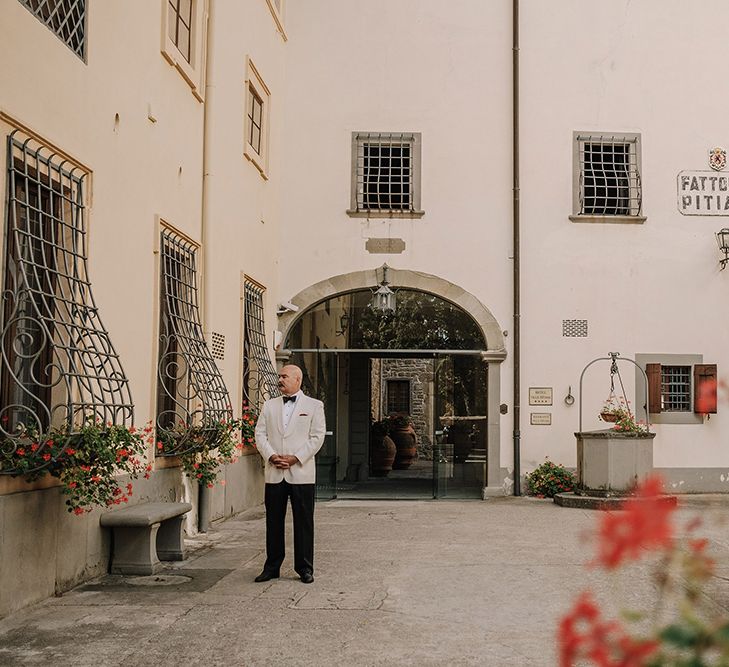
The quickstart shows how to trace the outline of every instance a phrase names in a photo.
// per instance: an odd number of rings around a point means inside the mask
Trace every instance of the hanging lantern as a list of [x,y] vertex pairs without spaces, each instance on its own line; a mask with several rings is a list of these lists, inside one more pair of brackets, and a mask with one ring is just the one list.
[[387,272],[388,268],[387,264],[383,264],[383,279],[377,288],[373,290],[373,295],[371,303],[371,308],[384,312],[390,311],[394,312],[396,308],[396,297],[395,293],[389,286],[387,279]]
[[724,228],[717,232],[716,235],[717,242],[720,251],[724,254],[724,258],[720,260],[721,269],[723,270],[726,266],[729,261],[729,229]]

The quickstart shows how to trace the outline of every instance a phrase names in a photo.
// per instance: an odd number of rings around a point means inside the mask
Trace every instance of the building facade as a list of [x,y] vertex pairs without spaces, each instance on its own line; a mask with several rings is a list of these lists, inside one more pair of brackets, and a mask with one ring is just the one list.
[[[655,429],[654,463],[677,492],[726,491],[729,479],[724,403],[712,414],[696,412],[695,394],[726,365],[721,304],[726,280],[714,236],[723,226],[727,200],[722,93],[716,77],[724,46],[708,39],[729,10],[717,0],[705,3],[688,24],[678,0],[617,3],[517,0],[439,2],[435,0],[308,0],[163,0],[47,2],[0,0],[0,130],[2,137],[4,295],[14,294],[12,266],[37,267],[53,286],[83,273],[80,307],[92,297],[104,326],[94,334],[113,344],[115,371],[102,371],[98,382],[118,381],[129,394],[100,401],[122,422],[156,425],[180,388],[164,361],[172,337],[194,332],[174,349],[175,364],[188,364],[202,410],[232,415],[276,392],[274,364],[292,360],[304,367],[306,388],[327,404],[328,435],[319,458],[319,497],[481,497],[519,492],[523,476],[546,458],[575,466],[575,430],[601,428],[597,415],[612,390],[625,396]],[[68,516],[59,487],[47,478],[32,482],[0,474],[0,615],[107,571],[110,545],[96,513]],[[417,416],[421,456],[384,478],[371,479],[371,424],[390,412]],[[222,472],[225,483],[209,491],[210,519],[224,518],[261,502],[263,482],[259,457],[249,451]],[[185,499],[194,504],[185,529],[198,531],[198,485],[186,478],[175,456],[159,457],[150,446],[152,475],[136,484],[133,501]],[[18,219],[40,220],[31,236],[39,247],[61,248],[67,268],[12,253]],[[395,290],[396,311],[372,309],[372,291],[384,285]],[[58,331],[71,325],[75,308],[46,317]],[[610,352],[620,352],[619,376],[605,360],[583,368]],[[69,204],[52,204],[66,182],[74,196]],[[16,405],[5,374],[2,411]],[[16,341],[5,305],[3,337]],[[65,363],[58,366],[63,377],[85,376]],[[375,386],[376,370],[390,367],[384,386]],[[208,375],[197,375],[192,359],[204,358]],[[58,239],[48,230],[74,221]],[[93,367],[101,348],[96,344],[85,363]],[[50,388],[37,400],[54,404]],[[65,349],[55,338],[49,356]]]

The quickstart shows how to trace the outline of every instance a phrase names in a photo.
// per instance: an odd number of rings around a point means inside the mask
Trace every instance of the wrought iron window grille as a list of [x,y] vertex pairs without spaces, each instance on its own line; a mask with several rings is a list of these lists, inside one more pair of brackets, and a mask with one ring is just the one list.
[[640,216],[642,209],[642,190],[640,169],[639,140],[638,135],[611,136],[597,135],[577,136],[579,159],[579,214],[598,216]]
[[156,454],[163,456],[178,455],[208,447],[215,447],[219,436],[221,423],[231,420],[233,416],[228,392],[223,379],[205,339],[199,312],[196,278],[196,246],[171,230],[163,229],[161,233],[161,260],[160,328],[158,361],[157,436],[163,446]]
[[243,403],[259,413],[264,400],[281,395],[278,385],[278,374],[272,362],[267,349],[265,331],[265,321],[263,303],[264,288],[247,279],[244,284],[244,352],[243,375]]
[[19,0],[22,4],[53,32],[77,55],[85,61],[86,41],[86,0]]
[[[0,371],[0,449],[0,474],[18,474],[8,464],[17,450],[31,443],[46,448],[46,434],[53,428],[76,429],[89,420],[118,425],[132,425],[134,417],[130,388],[118,355],[102,322],[92,294],[87,265],[84,195],[84,172],[40,143],[16,130],[7,140],[7,199]],[[52,465],[58,458],[50,457],[38,470]]]
[[360,132],[353,135],[353,182],[352,213],[375,211],[386,214],[419,213],[420,203],[419,181],[420,183],[420,133],[364,133]]
[[661,398],[662,404],[660,409],[664,412],[688,412],[692,410],[691,401],[691,366],[677,366],[661,365]]

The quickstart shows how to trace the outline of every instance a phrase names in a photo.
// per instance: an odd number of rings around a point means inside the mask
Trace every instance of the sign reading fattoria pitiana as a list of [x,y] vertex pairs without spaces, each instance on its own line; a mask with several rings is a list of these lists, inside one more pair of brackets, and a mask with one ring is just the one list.
[[679,173],[677,178],[678,196],[677,201],[679,212],[685,215],[729,216],[729,172],[725,174],[706,170],[708,171],[683,171]]

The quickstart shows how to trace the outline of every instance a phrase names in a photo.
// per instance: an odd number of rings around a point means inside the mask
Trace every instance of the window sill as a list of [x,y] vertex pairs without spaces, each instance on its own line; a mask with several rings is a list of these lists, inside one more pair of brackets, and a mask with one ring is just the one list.
[[400,211],[391,211],[369,210],[365,211],[359,210],[352,210],[350,209],[346,211],[347,216],[359,218],[384,218],[388,219],[392,218],[407,219],[418,219],[423,217],[426,212],[422,210],[408,211],[398,212]]
[[259,173],[262,178],[267,181],[269,179],[265,169],[263,167],[260,162],[262,158],[256,155],[254,149],[247,145],[244,154],[245,158],[255,166]]
[[285,30],[283,24],[282,18],[277,10],[274,5],[273,0],[266,0],[268,6],[273,18],[276,25],[277,29],[281,36],[284,42],[286,42],[288,38]]
[[613,216],[601,215],[570,215],[569,218],[572,222],[581,223],[615,224],[642,224],[647,220],[647,216],[631,216],[617,215]]

